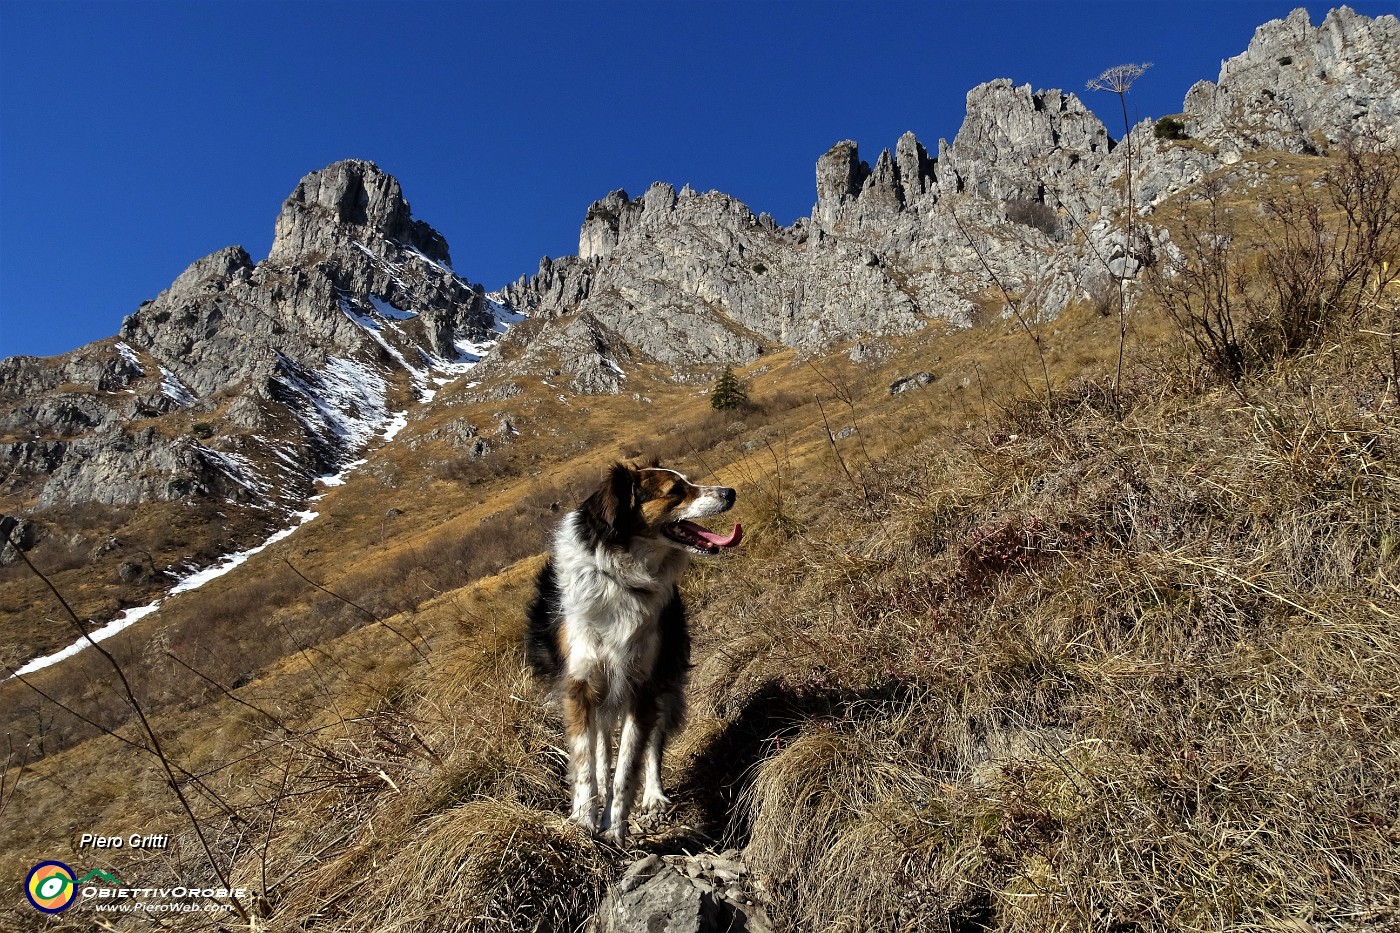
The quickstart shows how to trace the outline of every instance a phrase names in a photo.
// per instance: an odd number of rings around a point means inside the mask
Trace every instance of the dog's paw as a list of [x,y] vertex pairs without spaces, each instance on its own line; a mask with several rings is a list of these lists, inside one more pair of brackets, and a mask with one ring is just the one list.
[[599,829],[599,808],[594,805],[583,807],[575,807],[571,813],[569,819],[590,834],[596,834]]
[[620,848],[625,847],[627,834],[626,831],[626,823],[620,825],[613,825],[604,830],[601,837],[604,841]]
[[672,806],[672,801],[663,793],[659,791],[649,791],[644,793],[640,806],[640,815],[652,820],[659,820],[669,812]]

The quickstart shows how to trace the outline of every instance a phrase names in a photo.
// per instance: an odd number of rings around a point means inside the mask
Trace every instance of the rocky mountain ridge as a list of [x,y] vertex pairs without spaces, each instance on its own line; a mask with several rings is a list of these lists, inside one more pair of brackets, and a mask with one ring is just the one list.
[[[909,132],[867,164],[853,141],[840,141],[816,161],[816,202],[811,215],[786,228],[717,191],[703,194],[658,182],[637,199],[617,190],[588,207],[576,256],[543,260],[537,273],[506,288],[509,302],[553,322],[533,338],[553,345],[578,391],[619,391],[621,375],[600,378],[596,347],[618,342],[683,377],[686,364],[708,367],[755,358],[773,344],[817,349],[845,339],[877,344],[881,336],[915,331],[933,319],[968,325],[986,308],[1001,314],[1000,288],[1024,294],[1036,316],[1051,318],[1075,300],[1093,300],[1119,277],[1134,275],[1150,245],[1124,243],[1117,220],[1127,208],[1141,213],[1253,149],[1311,153],[1363,137],[1382,145],[1395,144],[1400,104],[1400,30],[1393,15],[1370,19],[1341,6],[1314,29],[1304,9],[1260,27],[1248,50],[1224,64],[1217,82],[1199,82],[1185,98],[1183,119],[1191,140],[1158,139],[1148,120],[1117,141],[1076,94],[995,80],[969,90],[965,120],[953,140],[929,149]],[[1124,175],[1130,150],[1134,157],[1131,206],[1126,201]]]
[[[959,327],[1007,313],[1002,289],[1019,294],[1029,315],[1048,320],[1076,301],[1095,301],[1120,278],[1132,278],[1156,242],[1125,243],[1120,219],[1128,209],[1148,217],[1153,206],[1255,149],[1316,153],[1359,136],[1393,146],[1400,123],[1400,25],[1392,15],[1369,19],[1342,6],[1313,28],[1304,10],[1260,27],[1248,49],[1186,95],[1181,117],[1189,139],[1158,139],[1149,120],[1117,140],[1076,94],[995,80],[968,91],[966,116],[953,141],[927,147],[909,132],[869,164],[852,140],[838,142],[816,160],[813,212],[785,228],[726,194],[655,183],[638,198],[616,190],[587,208],[576,255],[550,259],[493,298],[455,274],[444,237],[412,213],[398,182],[368,161],[342,161],[304,177],[282,206],[270,255],[259,263],[236,245],[202,258],[123,321],[119,335],[47,360],[20,356],[0,362],[0,444],[5,510],[26,517],[26,544],[43,539],[47,514],[92,504],[135,508],[153,503],[252,512],[267,531],[312,494],[316,477],[343,467],[372,443],[392,437],[409,412],[475,363],[476,398],[510,398],[514,382],[539,381],[578,393],[623,393],[633,372],[677,380],[707,380],[721,365],[749,361],[778,346],[814,353],[849,343],[853,358],[880,354],[883,341],[941,321]],[[1128,152],[1133,153],[1133,186],[1124,184]],[[504,331],[523,314],[531,326]],[[502,352],[485,355],[502,333]]]
[[1225,162],[1252,148],[1314,153],[1358,135],[1369,136],[1388,146],[1400,142],[1400,103],[1395,90],[1400,66],[1400,25],[1394,15],[1366,18],[1344,6],[1331,11],[1315,29],[1305,9],[1296,9],[1287,18],[1260,25],[1246,51],[1222,63],[1217,81],[1201,80],[1189,90],[1184,104],[1185,127],[1190,136],[1217,148]]
[[[54,358],[15,357],[0,363],[0,431],[4,432],[5,498],[38,508],[83,501],[125,504],[207,493],[242,499],[252,489],[263,499],[293,502],[306,495],[315,476],[335,470],[389,424],[391,407],[431,395],[434,378],[459,374],[494,338],[497,319],[483,290],[455,276],[444,238],[425,223],[413,220],[397,181],[369,162],[351,160],[305,176],[282,207],[270,256],[256,265],[241,246],[228,247],[196,261],[163,292],[124,320],[118,336]],[[286,467],[270,471],[255,466],[270,462]]]

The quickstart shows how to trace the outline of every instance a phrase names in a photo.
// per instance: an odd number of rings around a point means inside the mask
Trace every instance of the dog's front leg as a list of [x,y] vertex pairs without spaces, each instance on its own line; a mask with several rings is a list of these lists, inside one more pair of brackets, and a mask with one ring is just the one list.
[[595,765],[595,780],[596,792],[601,799],[605,794],[607,799],[601,800],[601,821],[598,828],[606,830],[609,826],[609,815],[612,802],[610,775],[612,764],[612,737],[615,726],[615,718],[604,708],[598,708],[595,718],[595,732],[593,752]]
[[574,786],[571,820],[591,833],[598,830],[599,789],[595,751],[599,738],[599,713],[596,692],[586,680],[574,679],[569,682],[564,701],[565,723],[570,746],[571,768]]
[[644,753],[648,735],[652,730],[654,717],[645,710],[629,712],[626,716],[619,741],[615,775],[612,787],[612,796],[606,836],[620,845],[626,837],[628,817],[640,782]]

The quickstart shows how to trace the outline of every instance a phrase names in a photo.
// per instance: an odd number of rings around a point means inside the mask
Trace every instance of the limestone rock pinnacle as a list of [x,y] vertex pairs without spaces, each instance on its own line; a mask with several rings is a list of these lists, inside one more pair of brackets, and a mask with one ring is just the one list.
[[274,242],[268,259],[273,263],[288,264],[318,253],[329,252],[335,245],[376,233],[387,239],[418,250],[434,261],[450,266],[447,245],[443,237],[425,223],[414,220],[398,181],[372,162],[352,159],[338,162],[304,176],[284,203],[276,222]]

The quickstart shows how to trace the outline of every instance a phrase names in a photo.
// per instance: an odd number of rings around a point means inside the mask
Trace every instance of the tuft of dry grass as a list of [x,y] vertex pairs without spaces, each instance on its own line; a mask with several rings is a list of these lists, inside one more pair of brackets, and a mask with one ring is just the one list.
[[464,931],[487,930],[552,931],[577,929],[595,909],[613,872],[612,859],[593,839],[559,816],[495,800],[477,800],[437,815],[423,823],[388,862],[375,870],[374,885],[345,918],[341,930]]
[[[1400,665],[1396,474],[1387,454],[1400,439],[1394,404],[1361,407],[1346,386],[1358,360],[1384,361],[1385,347],[1363,336],[1342,352],[1296,360],[1249,384],[1250,405],[1228,390],[1137,397],[1121,426],[1091,398],[1009,412],[997,429],[884,460],[796,535],[799,542],[768,555],[771,578],[787,580],[780,602],[743,613],[747,625],[764,633],[765,655],[743,647],[718,653],[697,679],[716,710],[785,698],[790,715],[756,763],[741,819],[752,868],[766,875],[782,912],[802,929],[1253,929],[1302,922],[1325,930],[1400,923],[1400,887],[1392,868],[1400,836],[1400,727],[1392,712]],[[740,615],[749,587],[717,584],[710,612]]]

